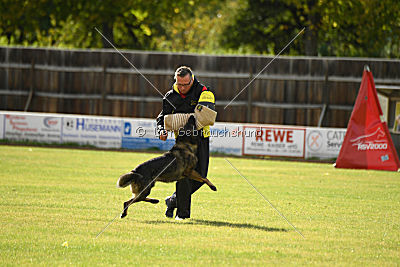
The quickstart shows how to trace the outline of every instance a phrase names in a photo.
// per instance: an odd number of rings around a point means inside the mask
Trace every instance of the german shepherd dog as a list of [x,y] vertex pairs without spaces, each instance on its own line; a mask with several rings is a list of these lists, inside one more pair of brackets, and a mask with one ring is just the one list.
[[147,197],[150,193],[152,187],[154,187],[156,181],[165,182],[167,183],[177,181],[184,178],[188,178],[206,183],[214,192],[218,189],[206,178],[203,178],[198,172],[194,170],[198,162],[197,153],[198,142],[200,137],[200,131],[196,130],[195,117],[191,116],[185,126],[179,130],[175,145],[170,150],[161,156],[142,163],[130,172],[120,176],[117,183],[117,187],[123,188],[130,185],[133,196],[130,200],[124,202],[124,209],[120,217],[123,218],[127,215],[128,208],[131,204],[142,201],[158,204],[159,200]]

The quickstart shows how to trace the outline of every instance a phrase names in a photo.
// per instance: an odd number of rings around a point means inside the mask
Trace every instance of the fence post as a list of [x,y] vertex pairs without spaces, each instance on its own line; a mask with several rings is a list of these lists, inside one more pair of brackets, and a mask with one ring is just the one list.
[[34,86],[35,78],[34,80],[35,70],[35,62],[33,58],[31,62],[30,77],[30,91],[27,100],[25,104],[24,111],[25,112],[27,111],[30,105],[31,101],[33,97],[34,91]]
[[106,73],[107,75],[106,64],[104,63],[103,62],[102,80],[101,96],[100,105],[100,109],[101,109],[99,113],[103,115],[108,115],[105,113],[106,109]]
[[[286,85],[284,88],[285,95],[284,96],[284,101],[287,103],[296,103],[296,81],[287,80],[285,81]],[[293,109],[286,109],[282,112],[284,113],[283,123],[287,125],[296,125],[297,123],[297,118],[296,120],[297,113],[297,109],[291,108]],[[289,72],[291,75],[293,72],[293,63],[294,59],[290,59],[290,63]]]
[[[247,88],[247,104],[246,121],[247,123],[251,123],[252,121],[252,85],[249,85],[249,88]],[[249,81],[251,81],[253,77],[253,72],[252,68],[250,68],[249,79]]]
[[[323,88],[323,96],[322,94],[323,107],[321,111],[319,120],[318,125],[318,127],[322,127],[322,126],[326,125],[327,120],[326,117],[327,112],[328,114],[329,106],[329,94],[328,89],[329,91],[329,84],[328,86],[329,80],[329,65],[327,60],[324,60],[325,72],[325,78]],[[328,124],[329,126],[329,121]]]
[[[146,87],[145,89],[146,83],[145,85],[144,80],[143,78],[139,76],[139,83],[140,97],[144,98],[146,94]],[[144,100],[143,100],[139,102],[139,117],[144,118],[142,117],[146,117],[145,110],[145,104]]]

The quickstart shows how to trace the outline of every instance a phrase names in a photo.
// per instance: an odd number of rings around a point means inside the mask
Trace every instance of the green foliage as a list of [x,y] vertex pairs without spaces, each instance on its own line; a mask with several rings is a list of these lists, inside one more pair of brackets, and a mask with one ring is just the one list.
[[320,39],[324,41],[324,47],[321,47],[321,54],[326,55],[349,56],[389,57],[400,57],[400,18],[399,14],[400,6],[400,1],[396,0],[374,1],[376,0],[359,0],[355,1],[327,1],[325,11],[322,21],[323,26],[320,35]]
[[400,8],[400,1],[396,0],[381,1],[371,0],[353,0],[349,1],[335,0],[254,0],[248,2],[248,6],[240,11],[234,22],[227,27],[221,39],[223,46],[236,49],[247,47],[251,52],[275,54],[283,48],[302,28],[307,27],[304,36],[298,38],[288,49],[286,54],[297,55],[348,56],[383,57],[400,57],[400,17],[397,12]]
[[101,31],[110,41],[120,48],[133,49],[180,51],[211,51],[218,46],[216,35],[220,33],[224,24],[222,15],[228,16],[220,12],[229,12],[222,1],[207,1],[203,0],[177,1],[170,2],[158,0],[154,1],[136,0],[103,0],[100,5],[98,0],[56,1],[49,0],[33,1],[25,1],[21,0],[11,1],[5,0],[0,7],[0,42],[10,45],[20,44],[24,45],[93,48],[110,47],[109,43],[98,34],[95,27]]
[[[325,265],[394,266],[399,263],[400,197],[400,181],[397,172],[334,169],[331,165],[267,160],[229,159],[274,205],[282,213],[304,234],[304,238],[294,231],[223,158],[211,158],[209,177],[219,189],[215,193],[204,186],[192,196],[192,219],[179,222],[164,217],[165,204],[138,203],[131,207],[127,217],[122,220],[118,218],[95,240],[96,235],[121,211],[123,202],[131,197],[128,188],[119,189],[114,186],[120,174],[130,170],[138,164],[159,154],[25,147],[0,146],[0,257],[2,266],[25,265],[61,266],[68,265],[80,266],[141,265],[153,266],[200,265],[248,266]],[[174,191],[174,184],[157,183],[150,196],[162,200]]]
[[241,5],[236,1],[213,1],[199,0],[197,1],[189,1],[184,5],[174,8],[173,13],[173,17],[171,21],[167,21],[162,25],[165,30],[164,34],[156,37],[160,50],[169,51],[185,51],[203,53],[215,53],[221,51],[221,47],[219,43],[219,37],[226,26],[232,19],[233,14],[232,10],[236,10]]
[[156,0],[152,1],[140,0],[79,0],[73,1],[51,0],[2,0],[0,4],[0,44],[40,46],[91,48],[111,47],[109,43],[99,35],[95,28],[99,30],[113,43],[119,48],[170,51],[184,51],[202,53],[248,53],[277,54],[302,28],[306,27],[304,34],[296,39],[284,53],[291,55],[351,56],[380,57],[400,57],[400,17],[397,12],[400,8],[400,1],[396,0],[379,1],[375,0],[244,0],[221,1],[213,0],[168,1]]

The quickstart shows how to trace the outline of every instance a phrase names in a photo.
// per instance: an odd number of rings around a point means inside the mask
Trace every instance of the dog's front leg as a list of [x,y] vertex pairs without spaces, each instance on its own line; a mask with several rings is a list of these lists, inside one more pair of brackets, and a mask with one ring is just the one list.
[[217,189],[207,178],[203,178],[197,171],[193,170],[192,170],[188,177],[189,178],[198,181],[206,183],[210,188],[211,190],[216,191],[217,191]]

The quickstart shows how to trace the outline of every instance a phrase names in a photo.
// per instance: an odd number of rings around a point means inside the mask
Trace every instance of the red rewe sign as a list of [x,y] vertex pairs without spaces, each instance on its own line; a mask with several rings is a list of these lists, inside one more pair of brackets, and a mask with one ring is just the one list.
[[293,143],[293,130],[279,129],[265,129],[265,131],[261,130],[257,130],[256,141],[277,142],[282,142]]
[[386,122],[382,122],[380,118],[382,111],[379,103],[375,86],[372,74],[369,70],[364,70],[362,81],[353,111],[349,122],[344,140],[336,162],[335,167],[339,168],[370,169],[397,171],[400,167],[400,163],[387,126]]

